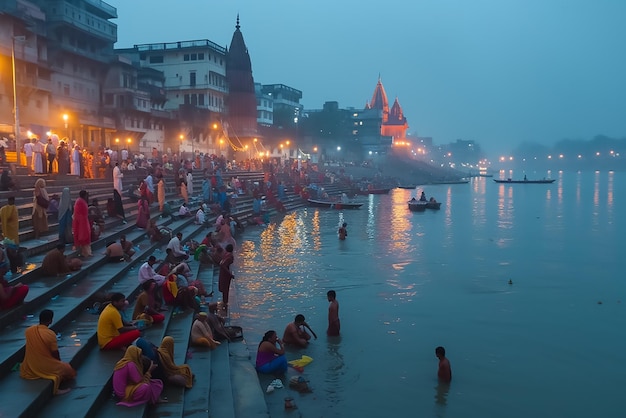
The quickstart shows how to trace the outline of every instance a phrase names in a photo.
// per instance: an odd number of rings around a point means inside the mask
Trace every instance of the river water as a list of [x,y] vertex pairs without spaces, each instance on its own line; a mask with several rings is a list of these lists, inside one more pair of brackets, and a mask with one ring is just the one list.
[[[343,211],[309,208],[296,211],[266,227],[249,227],[240,243],[235,266],[237,302],[233,308],[232,322],[242,325],[253,357],[264,331],[275,328],[281,337],[285,325],[301,312],[318,336],[307,349],[287,351],[288,361],[306,354],[314,359],[303,374],[314,392],[302,395],[286,389],[266,396],[273,416],[334,417],[626,417],[622,400],[626,386],[625,287],[626,255],[626,174],[609,172],[567,173],[530,173],[529,178],[551,177],[557,179],[552,185],[496,184],[489,178],[474,178],[470,184],[425,186],[426,194],[442,202],[441,211],[409,212],[406,203],[415,191],[395,189],[389,195],[361,197],[365,203],[359,210]],[[340,306],[341,338],[329,338],[325,335],[328,305],[326,291],[335,289]],[[437,363],[433,350],[440,345],[446,348],[454,376],[450,386],[437,384]],[[293,395],[299,410],[286,413],[280,410],[284,396]],[[338,224],[348,222],[348,240],[337,240]],[[520,173],[504,173],[503,177],[521,177]],[[264,386],[271,378],[261,377]]]

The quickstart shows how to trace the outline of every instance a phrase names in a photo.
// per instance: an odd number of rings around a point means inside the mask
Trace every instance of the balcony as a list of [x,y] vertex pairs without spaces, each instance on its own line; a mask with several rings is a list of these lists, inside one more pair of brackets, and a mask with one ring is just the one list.
[[40,78],[33,74],[23,74],[17,74],[16,80],[18,88],[22,89],[25,88],[35,90],[41,90],[49,92],[51,91],[51,81]]
[[104,18],[108,19],[117,18],[117,10],[116,8],[101,0],[84,0],[87,6],[86,9],[92,9],[95,11],[92,13],[99,15]]
[[48,19],[49,22],[62,22],[74,27],[86,33],[113,43],[117,42],[117,25],[107,20],[85,10],[74,6],[68,2],[60,0],[52,0],[47,3]]

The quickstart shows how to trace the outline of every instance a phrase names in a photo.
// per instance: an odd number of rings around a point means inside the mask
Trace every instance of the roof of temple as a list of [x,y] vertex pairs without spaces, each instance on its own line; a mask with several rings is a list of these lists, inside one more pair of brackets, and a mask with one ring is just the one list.
[[251,60],[240,29],[239,19],[239,15],[237,15],[236,25],[236,29],[233,34],[228,53],[227,64],[227,69],[238,70],[251,71]]
[[390,120],[395,120],[400,121],[404,119],[403,113],[401,105],[400,105],[397,96],[396,98],[390,112],[389,117]]
[[369,108],[382,110],[384,113],[388,113],[389,109],[387,96],[381,81],[380,77],[379,77],[374,93],[371,100],[369,104]]

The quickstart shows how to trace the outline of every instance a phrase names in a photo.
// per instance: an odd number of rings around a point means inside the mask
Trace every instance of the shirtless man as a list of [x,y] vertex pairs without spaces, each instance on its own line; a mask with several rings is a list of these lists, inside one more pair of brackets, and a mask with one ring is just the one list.
[[450,382],[452,377],[451,368],[449,360],[445,356],[445,351],[444,347],[440,346],[435,349],[436,356],[439,360],[438,371],[438,378],[441,382],[448,383]]
[[327,293],[327,298],[329,302],[328,317],[328,323],[327,336],[339,336],[340,332],[340,322],[338,313],[339,311],[339,305],[336,299],[336,292],[333,290],[329,290]]
[[306,327],[317,340],[317,336],[305,321],[304,315],[298,314],[295,318],[294,322],[288,324],[285,329],[283,337],[283,342],[286,344],[298,346],[303,348],[308,346],[311,335],[309,335],[305,329]]

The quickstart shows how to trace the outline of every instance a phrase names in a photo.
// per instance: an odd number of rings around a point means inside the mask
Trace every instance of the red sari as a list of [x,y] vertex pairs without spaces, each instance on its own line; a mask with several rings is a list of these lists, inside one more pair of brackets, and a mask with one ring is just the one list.
[[78,246],[85,246],[91,244],[91,227],[88,216],[88,206],[86,201],[82,198],[78,198],[75,203],[72,224],[72,232],[74,236],[74,243]]

